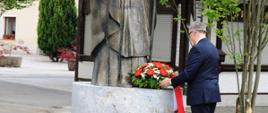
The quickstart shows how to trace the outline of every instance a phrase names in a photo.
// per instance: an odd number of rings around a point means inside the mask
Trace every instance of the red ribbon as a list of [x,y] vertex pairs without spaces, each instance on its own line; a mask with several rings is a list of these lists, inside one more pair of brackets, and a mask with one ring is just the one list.
[[181,88],[180,86],[176,86],[178,87],[174,88],[176,100],[177,106],[177,113],[185,113],[184,109],[183,98]]

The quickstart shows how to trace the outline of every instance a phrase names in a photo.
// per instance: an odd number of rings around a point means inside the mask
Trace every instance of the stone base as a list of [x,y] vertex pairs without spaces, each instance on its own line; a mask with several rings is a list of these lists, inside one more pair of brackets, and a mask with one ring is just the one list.
[[106,86],[95,86],[88,82],[73,82],[72,105],[72,113],[173,113],[173,91],[171,90],[147,89],[137,88],[110,87]]

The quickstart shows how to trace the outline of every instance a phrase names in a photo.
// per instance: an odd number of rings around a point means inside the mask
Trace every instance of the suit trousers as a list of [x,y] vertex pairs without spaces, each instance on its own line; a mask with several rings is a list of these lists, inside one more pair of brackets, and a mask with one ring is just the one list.
[[215,111],[216,103],[209,103],[207,104],[201,104],[195,105],[191,105],[191,109],[192,113],[214,113]]

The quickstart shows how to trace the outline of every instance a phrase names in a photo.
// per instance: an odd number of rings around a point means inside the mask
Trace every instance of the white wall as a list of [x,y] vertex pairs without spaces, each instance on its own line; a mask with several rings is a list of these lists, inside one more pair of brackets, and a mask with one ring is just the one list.
[[86,15],[85,22],[85,30],[84,37],[85,35],[84,42],[84,54],[86,55],[90,55],[91,53],[89,52],[93,51],[88,48],[92,47],[90,45],[92,32],[91,34],[91,24],[92,26],[91,21],[92,17],[90,13],[89,15]]
[[[1,40],[4,33],[4,17],[16,17],[16,37],[15,41],[18,42],[22,42],[27,46],[30,48],[32,54],[39,54],[40,52],[39,48],[38,50],[37,39],[37,28],[39,11],[38,6],[39,8],[39,1],[37,1],[32,4],[33,5],[26,8],[18,10],[16,9],[5,12],[0,19],[0,38]],[[76,5],[77,7],[78,1],[78,0],[75,0]]]
[[172,30],[172,20],[173,16],[172,15],[162,14],[158,14],[157,17],[156,30],[155,28],[154,34],[152,56],[152,60],[163,61],[165,61],[170,62],[171,56],[171,52]]
[[36,54],[38,52],[37,45],[37,34],[36,29],[37,31],[38,13],[38,2],[34,2],[32,6],[20,10],[16,10],[16,9],[5,12],[0,19],[0,36],[2,37],[4,33],[4,17],[16,17],[16,35],[15,40],[16,42],[20,42],[29,47],[32,53],[32,54]]
[[[226,36],[227,35],[231,33],[233,31],[235,32],[239,30],[242,30],[241,34],[240,32],[240,36],[241,38],[239,39],[243,39],[243,27],[244,27],[242,22],[233,22],[233,24],[229,24],[229,26],[228,26],[230,29],[230,33],[227,32],[229,31],[225,31]],[[268,65],[268,49],[266,46],[263,51],[262,60],[262,64],[267,65]],[[225,62],[223,63],[228,64],[233,64],[233,62],[231,58],[227,56],[225,58]],[[223,43],[222,46],[223,50],[225,53],[229,53],[226,44]],[[238,51],[239,46],[236,46],[237,49],[236,50]],[[238,45],[238,41],[236,41],[236,45]],[[243,42],[243,40],[240,41]],[[241,47],[242,49],[244,48],[242,47]]]
[[[84,55],[88,55],[89,57],[91,50],[88,48],[90,48],[91,36],[91,14],[87,15],[86,14],[85,23],[85,30],[84,37],[85,35],[84,42]],[[79,62],[79,67],[78,74],[79,78],[83,78],[90,79],[92,78],[93,69],[94,63],[93,62],[85,61],[81,61],[83,62]]]
[[[236,93],[238,92],[237,87],[237,81],[236,77],[237,79],[235,72],[221,72],[219,76],[219,81],[221,93]],[[266,92],[267,94],[268,90],[267,83],[268,77],[268,73],[266,72],[262,72],[260,78],[259,86],[258,91],[259,92]],[[239,73],[239,81],[241,85],[241,74],[243,73]]]

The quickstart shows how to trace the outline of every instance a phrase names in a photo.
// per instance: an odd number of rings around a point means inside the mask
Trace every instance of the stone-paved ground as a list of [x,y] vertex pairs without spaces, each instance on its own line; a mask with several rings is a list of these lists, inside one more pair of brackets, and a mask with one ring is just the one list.
[[66,63],[55,63],[50,61],[48,57],[44,56],[25,56],[23,58],[22,67],[18,68],[0,67],[0,113],[71,113],[71,93],[72,85],[74,74],[74,72],[68,71]]
[[[218,108],[217,106],[215,113],[235,113],[235,107],[226,106],[222,107],[224,106],[219,106]],[[253,113],[268,113],[268,106],[257,106],[254,111]],[[186,109],[186,113],[191,113],[190,109],[188,106]]]
[[[216,112],[214,113],[235,113],[235,107],[217,107]],[[253,113],[268,113],[268,106],[259,106],[255,107],[255,109]]]

